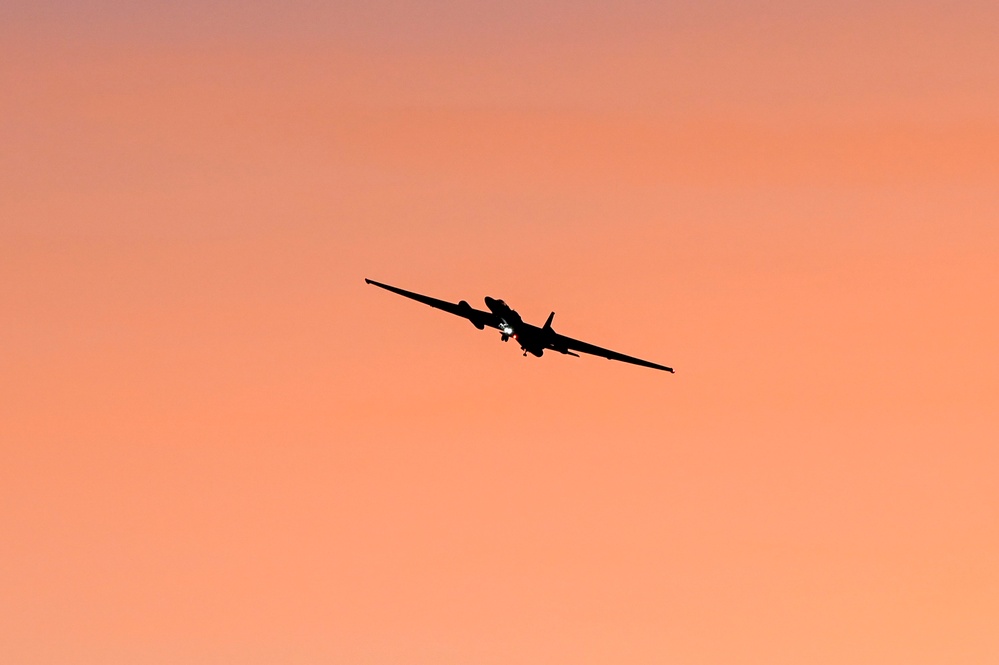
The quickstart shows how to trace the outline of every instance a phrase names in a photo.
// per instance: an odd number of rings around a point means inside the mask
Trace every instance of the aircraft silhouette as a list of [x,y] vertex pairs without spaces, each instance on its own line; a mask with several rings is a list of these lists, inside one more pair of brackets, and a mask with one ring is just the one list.
[[398,288],[365,278],[365,282],[469,320],[479,330],[489,327],[500,331],[502,341],[506,342],[512,337],[520,344],[525,356],[529,353],[540,358],[547,349],[578,357],[575,351],[673,373],[671,368],[589,344],[557,333],[551,328],[555,312],[551,313],[543,327],[538,327],[524,322],[518,313],[501,300],[485,297],[484,301],[489,311],[478,310],[471,307],[468,302],[463,300],[456,304]]

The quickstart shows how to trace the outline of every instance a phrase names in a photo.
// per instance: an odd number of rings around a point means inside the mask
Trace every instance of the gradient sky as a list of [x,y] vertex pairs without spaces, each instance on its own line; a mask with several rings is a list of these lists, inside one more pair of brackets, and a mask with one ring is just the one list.
[[[999,6],[992,2],[390,2],[6,2],[0,6],[0,662],[11,663],[367,663],[977,664],[999,661]],[[501,297],[537,324],[554,308],[559,332],[676,367],[675,376],[589,357],[524,358],[494,333],[363,284],[364,276],[450,300]]]

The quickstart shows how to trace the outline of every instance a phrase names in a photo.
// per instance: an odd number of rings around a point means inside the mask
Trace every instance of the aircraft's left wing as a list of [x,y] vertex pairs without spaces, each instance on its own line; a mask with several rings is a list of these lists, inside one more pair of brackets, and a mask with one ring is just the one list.
[[482,329],[485,325],[499,330],[501,323],[499,318],[491,312],[474,309],[464,300],[457,304],[402,289],[365,278],[365,282],[444,311],[470,320],[477,328]]
[[557,350],[573,350],[588,354],[637,365],[670,372],[674,372],[673,368],[651,362],[623,354],[564,336],[556,333],[550,346]]

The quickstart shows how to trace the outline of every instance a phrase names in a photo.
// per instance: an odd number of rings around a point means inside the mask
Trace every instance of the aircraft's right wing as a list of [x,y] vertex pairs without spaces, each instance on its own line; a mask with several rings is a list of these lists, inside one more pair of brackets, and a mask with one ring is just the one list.
[[557,350],[573,350],[610,359],[674,373],[673,368],[651,362],[623,354],[564,336],[556,333],[551,346]]
[[465,301],[456,304],[381,283],[365,278],[365,282],[379,287],[430,306],[467,319],[480,329],[486,326],[499,329],[501,324],[499,317],[491,312],[474,309]]

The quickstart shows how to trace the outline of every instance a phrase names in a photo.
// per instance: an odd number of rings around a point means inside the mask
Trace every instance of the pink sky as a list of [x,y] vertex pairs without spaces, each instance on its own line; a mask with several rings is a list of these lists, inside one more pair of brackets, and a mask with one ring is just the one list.
[[[0,309],[0,533],[0,661],[15,663],[986,663],[999,658],[999,271],[999,12],[989,3],[678,5],[381,4],[6,4],[0,18]],[[453,301],[500,297],[538,324],[554,309],[559,332],[676,367],[676,376],[593,358],[527,357],[458,319],[364,285],[365,276]]]

